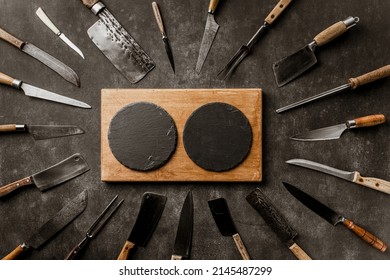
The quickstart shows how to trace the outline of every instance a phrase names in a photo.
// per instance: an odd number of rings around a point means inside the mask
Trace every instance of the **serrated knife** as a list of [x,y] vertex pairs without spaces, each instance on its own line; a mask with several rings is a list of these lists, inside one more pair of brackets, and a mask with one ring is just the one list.
[[41,140],[68,136],[82,134],[84,133],[84,130],[76,126],[60,125],[38,125],[16,124],[4,124],[0,126],[0,133],[21,133],[25,132],[30,134],[36,140]]

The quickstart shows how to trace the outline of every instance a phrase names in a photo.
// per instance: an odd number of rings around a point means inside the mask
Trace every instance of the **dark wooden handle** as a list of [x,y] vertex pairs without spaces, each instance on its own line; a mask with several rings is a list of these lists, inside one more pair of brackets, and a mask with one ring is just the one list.
[[3,125],[0,125],[0,132],[11,132],[16,131],[16,124],[7,124]]
[[214,13],[216,9],[219,2],[219,0],[210,0],[209,6],[208,8],[208,12],[213,13]]
[[78,245],[76,245],[67,255],[64,259],[65,260],[74,260],[77,255],[81,250],[82,248]]
[[317,44],[317,46],[322,46],[326,44],[335,39],[346,32],[347,31],[347,27],[344,22],[341,21],[336,23],[324,30],[315,37],[314,40]]
[[162,18],[158,4],[155,2],[153,2],[152,5],[153,10],[156,21],[159,29],[161,33],[161,34],[165,35],[165,30]]
[[118,260],[127,260],[130,252],[135,246],[136,245],[129,241],[126,241],[126,242],[123,247],[117,259]]
[[27,186],[33,184],[32,178],[31,177],[27,177],[22,179],[4,186],[0,187],[0,197],[2,197],[24,186]]
[[251,259],[241,238],[239,234],[237,233],[233,235],[233,238],[235,242],[236,246],[240,253],[244,261],[245,260],[249,260]]
[[384,123],[386,120],[385,116],[382,114],[376,114],[378,115],[373,115],[357,118],[355,119],[356,125],[356,127],[369,127],[378,125]]
[[12,86],[12,84],[15,79],[10,76],[7,75],[1,72],[0,73],[0,83],[6,85]]
[[390,76],[390,65],[388,65],[378,69],[365,74],[355,78],[351,78],[349,79],[349,83],[351,87],[351,89],[355,89],[363,85],[376,81],[380,79],[385,78]]
[[26,249],[23,249],[22,245],[20,245],[17,247],[11,252],[2,259],[3,260],[13,260],[15,259],[22,254],[25,250]]
[[289,247],[290,251],[296,256],[298,260],[312,260],[310,256],[306,254],[306,253],[298,244],[294,243],[293,245]]
[[265,22],[266,22],[270,25],[276,20],[285,9],[293,0],[280,0],[278,3],[265,20]]
[[22,49],[25,43],[21,40],[12,35],[6,31],[4,29],[0,28],[0,38],[18,48],[18,49]]
[[92,7],[92,6],[101,1],[97,0],[81,0],[85,6],[89,8],[90,10]]

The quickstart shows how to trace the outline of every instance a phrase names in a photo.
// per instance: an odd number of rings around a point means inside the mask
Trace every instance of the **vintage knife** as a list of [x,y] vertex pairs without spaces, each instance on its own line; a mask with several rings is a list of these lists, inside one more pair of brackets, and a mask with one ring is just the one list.
[[294,103],[281,108],[276,110],[277,114],[299,106],[315,100],[317,100],[325,97],[343,92],[347,90],[354,90],[361,86],[390,76],[390,65],[387,65],[378,69],[360,76],[355,78],[350,78],[347,84],[338,87],[322,93],[313,96]]
[[52,31],[66,44],[84,59],[86,59],[85,58],[81,50],[60,31],[50,19],[43,10],[39,7],[36,12],[37,15],[46,26]]
[[148,192],[143,195],[141,206],[135,223],[129,237],[126,241],[117,259],[120,260],[128,260],[129,254],[136,246],[145,247],[147,243],[152,235],[159,221],[164,209],[166,202],[167,198],[161,195]]
[[209,207],[219,230],[223,236],[232,236],[237,248],[241,255],[244,260],[250,260],[250,257],[244,244],[235,226],[228,207],[226,200],[222,198],[212,200],[208,201]]
[[251,206],[262,216],[264,220],[271,228],[282,242],[287,245],[291,252],[300,260],[312,260],[306,253],[294,240],[298,234],[288,223],[284,217],[272,203],[264,193],[258,188],[257,188],[249,194],[246,199]]
[[60,125],[38,125],[16,124],[4,124],[0,126],[0,133],[26,132],[31,134],[35,140],[40,140],[53,138],[69,136],[73,135],[84,134],[84,130],[76,126]]
[[307,207],[311,210],[334,226],[341,223],[370,245],[382,252],[385,252],[387,248],[386,244],[375,236],[361,227],[357,225],[352,221],[337,213],[328,207],[307,194],[301,190],[287,183],[283,182],[284,185],[289,192],[297,199]]
[[308,160],[302,159],[293,159],[286,161],[286,163],[307,168],[322,172],[360,185],[368,187],[375,190],[390,194],[390,182],[381,179],[361,176],[358,171],[353,171],[351,172],[337,169],[332,167]]
[[3,260],[11,260],[15,259],[19,256],[24,252],[31,249],[38,249],[42,246],[48,241],[57,233],[67,226],[71,222],[79,215],[84,211],[87,205],[87,191],[83,191],[58,212],[48,221],[44,225],[39,228],[35,234],[31,236],[28,240],[24,242],[20,245],[16,247],[13,251],[3,258]]
[[300,141],[317,141],[339,139],[344,131],[351,129],[358,128],[375,126],[381,124],[385,122],[385,116],[381,114],[376,114],[378,115],[373,115],[357,118],[353,120],[349,120],[345,123],[340,124],[328,127],[312,130],[308,132],[291,137],[290,139]]
[[132,83],[136,83],[142,79],[149,72],[156,66],[149,56],[121,25],[108,10],[103,3],[98,0],[81,0],[85,6],[91,10],[96,15],[101,19],[89,28],[88,33],[89,36],[94,43],[103,53],[117,69],[120,72]]
[[70,157],[42,171],[9,184],[4,186],[0,187],[0,198],[22,187],[28,186],[33,184],[42,192],[47,190],[57,185],[74,178],[84,173],[90,169],[87,163],[82,156],[78,152]]
[[180,216],[179,224],[177,230],[176,236],[173,253],[171,260],[177,260],[188,259],[190,255],[191,246],[192,242],[193,226],[193,201],[192,192],[190,191],[187,195],[182,208]]
[[337,23],[329,27],[317,35],[311,43],[306,46],[295,53],[273,64],[273,69],[276,80],[278,86],[281,87],[285,85],[299,76],[312,67],[317,63],[317,58],[315,54],[316,47],[320,47],[328,43],[337,38],[343,34],[349,29],[355,26],[359,22],[359,18],[350,16],[346,19]]
[[0,39],[1,39],[7,42],[36,59],[56,72],[66,80],[80,87],[80,81],[78,76],[71,68],[55,58],[38,48],[32,44],[27,42],[23,42],[23,41],[15,37],[0,27]]

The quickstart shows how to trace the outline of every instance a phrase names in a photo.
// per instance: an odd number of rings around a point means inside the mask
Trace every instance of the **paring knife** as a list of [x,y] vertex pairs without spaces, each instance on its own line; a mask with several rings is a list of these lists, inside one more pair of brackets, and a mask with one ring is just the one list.
[[186,197],[181,211],[179,223],[177,230],[176,236],[173,253],[171,260],[177,260],[188,259],[190,255],[191,246],[192,242],[193,228],[193,200],[192,193],[193,192],[189,191]]
[[341,223],[349,229],[366,242],[381,252],[385,252],[388,246],[382,241],[371,233],[367,231],[363,228],[357,225],[352,221],[337,213],[325,205],[315,199],[301,190],[290,184],[283,182],[284,185],[289,192],[297,199],[303,204],[311,210],[334,226]]
[[33,184],[42,192],[47,190],[57,185],[74,178],[84,173],[90,169],[87,163],[82,156],[78,152],[70,157],[42,171],[14,182],[1,187],[0,188],[0,198],[22,187],[28,186]]
[[385,116],[382,114],[376,114],[378,115],[373,115],[357,118],[353,120],[349,120],[345,123],[323,128],[312,130],[306,133],[300,134],[292,137],[289,139],[300,141],[317,141],[328,140],[339,139],[344,131],[351,129],[358,128],[375,126],[381,124],[385,122]]
[[55,102],[69,105],[82,108],[91,108],[91,106],[83,102],[63,96],[43,89],[30,85],[20,80],[11,77],[1,72],[0,73],[0,83],[6,85],[11,86],[15,88],[24,92],[26,96],[47,100]]
[[337,38],[343,34],[349,29],[355,26],[359,21],[359,17],[348,17],[348,18],[333,25],[329,27],[317,35],[311,43],[306,46],[295,53],[273,64],[273,69],[276,80],[278,86],[281,87],[285,85],[299,76],[312,67],[317,63],[317,59],[315,53],[317,47],[320,47],[332,41]]
[[52,31],[66,44],[77,53],[84,59],[86,59],[85,58],[81,50],[60,31],[50,19],[43,10],[39,7],[36,12],[37,15],[48,28]]
[[286,161],[286,163],[307,168],[318,171],[341,178],[348,181],[364,186],[368,187],[375,190],[390,194],[390,182],[381,179],[369,177],[362,177],[358,171],[352,171],[352,172],[341,170],[325,165],[315,162],[303,159],[293,159]]
[[161,34],[165,49],[169,60],[173,71],[175,74],[175,66],[171,47],[170,42],[166,33],[164,25],[160,11],[158,4],[155,2],[153,2],[152,5],[153,10],[156,21]]
[[209,207],[219,230],[223,236],[229,236],[233,237],[234,241],[239,252],[244,260],[250,260],[250,257],[244,244],[235,226],[228,207],[226,200],[222,198],[212,200],[208,201]]
[[129,237],[126,241],[117,259],[120,260],[127,260],[130,252],[137,246],[145,247],[147,243],[152,235],[159,221],[164,209],[166,202],[167,198],[161,195],[148,192],[143,195],[141,206],[135,223]]
[[73,135],[84,134],[84,130],[76,126],[60,125],[38,125],[16,124],[4,124],[0,126],[0,133],[26,132],[31,134],[35,140],[40,140],[53,138],[69,136]]
[[387,65],[378,69],[360,76],[355,78],[350,78],[347,84],[338,87],[322,93],[313,96],[294,103],[281,108],[276,110],[277,114],[299,106],[315,100],[317,100],[325,97],[343,92],[347,90],[354,90],[363,85],[369,84],[370,83],[390,76],[390,65]]
[[290,226],[285,218],[272,203],[268,198],[259,188],[250,193],[246,198],[249,204],[262,216],[264,220],[271,228],[282,242],[287,245],[291,252],[300,260],[312,260],[306,253],[293,239],[297,237],[298,233]]
[[36,59],[56,72],[66,80],[71,83],[76,85],[76,86],[80,87],[80,81],[78,76],[71,68],[52,56],[43,51],[32,44],[27,42],[23,42],[23,41],[15,37],[0,27],[0,39],[1,39],[7,42]]
[[31,236],[28,240],[24,242],[20,245],[16,247],[13,251],[3,258],[3,260],[11,260],[15,259],[19,256],[24,252],[31,249],[38,249],[42,246],[57,233],[65,227],[84,211],[87,205],[87,191],[84,191],[81,193],[67,204],[48,221],[44,225],[39,228],[35,234]]

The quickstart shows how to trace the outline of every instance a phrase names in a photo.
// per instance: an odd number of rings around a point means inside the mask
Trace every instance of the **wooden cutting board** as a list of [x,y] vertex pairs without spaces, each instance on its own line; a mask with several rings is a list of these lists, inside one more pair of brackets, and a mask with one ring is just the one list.
[[[107,182],[136,182],[188,181],[209,182],[213,181],[224,182],[260,182],[262,177],[262,89],[102,89],[101,96],[101,180]],[[141,101],[153,103],[165,109],[174,120],[178,131],[178,139],[177,148],[171,159],[163,166],[156,170],[144,172],[128,169],[116,160],[110,149],[108,139],[108,131],[111,120],[118,111],[128,104]],[[214,172],[205,170],[198,166],[187,156],[183,143],[183,129],[188,118],[198,107],[211,102],[223,102],[234,106],[241,110],[248,119],[252,128],[253,140],[251,149],[245,160],[238,166],[232,170],[221,172]]]

